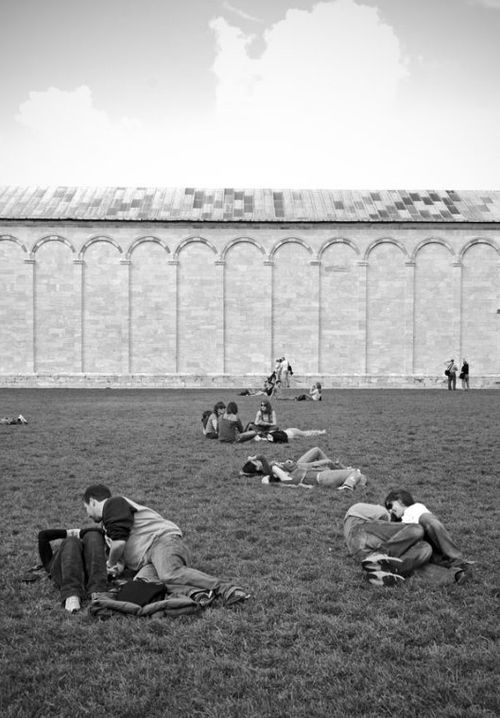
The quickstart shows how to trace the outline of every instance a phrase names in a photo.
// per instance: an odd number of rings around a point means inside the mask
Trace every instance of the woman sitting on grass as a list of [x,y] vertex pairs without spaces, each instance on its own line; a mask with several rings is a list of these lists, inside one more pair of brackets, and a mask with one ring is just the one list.
[[278,429],[276,414],[269,400],[262,400],[254,421],[250,423],[245,427],[245,431],[254,431],[257,433],[266,433]]
[[318,447],[313,447],[295,461],[289,458],[283,462],[268,461],[264,455],[250,456],[240,472],[241,476],[254,475],[263,475],[262,483],[278,483],[291,486],[303,486],[310,488],[316,485],[333,487],[339,490],[352,492],[358,484],[365,486],[367,480],[360,470],[352,467],[346,467],[337,459],[332,460]]
[[240,396],[254,396],[263,395],[272,396],[275,391],[275,372],[265,379],[264,385],[262,389],[246,389],[239,393]]
[[243,426],[238,415],[238,408],[236,402],[229,402],[224,414],[219,417],[218,426],[218,437],[220,442],[234,443],[243,432]]
[[[219,421],[220,417],[225,413],[226,405],[221,400],[214,405],[213,412],[209,415],[207,420],[203,427],[203,432],[206,438],[211,439],[217,439],[219,431]],[[203,417],[202,420],[203,423]]]

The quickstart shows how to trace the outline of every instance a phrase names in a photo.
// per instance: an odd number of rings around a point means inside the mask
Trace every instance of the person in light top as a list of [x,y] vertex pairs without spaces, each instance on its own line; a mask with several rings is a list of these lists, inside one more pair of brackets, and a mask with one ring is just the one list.
[[451,537],[449,533],[442,523],[423,503],[415,502],[410,492],[404,489],[398,489],[390,492],[385,499],[384,504],[393,519],[404,524],[419,524],[424,529],[425,539],[432,547],[433,551],[431,562],[446,567],[464,568],[469,562],[464,561],[463,554]]

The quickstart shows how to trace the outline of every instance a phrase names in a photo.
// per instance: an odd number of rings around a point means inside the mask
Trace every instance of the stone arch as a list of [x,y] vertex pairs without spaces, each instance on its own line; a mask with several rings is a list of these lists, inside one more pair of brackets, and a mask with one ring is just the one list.
[[360,254],[360,251],[356,244],[351,240],[341,237],[337,237],[328,239],[320,248],[317,255],[317,259],[321,260],[324,253],[329,247],[335,244],[344,244],[348,246],[358,255]]
[[485,238],[473,238],[466,243],[462,249],[459,254],[459,261],[463,261],[465,254],[474,246],[480,244],[488,245],[489,246],[500,255],[500,249],[496,243],[493,239]]
[[419,242],[414,249],[410,257],[410,261],[415,262],[418,254],[424,247],[430,244],[437,244],[442,246],[446,248],[452,256],[455,256],[455,252],[452,247],[448,241],[440,237],[429,237]]
[[148,235],[146,236],[140,237],[133,241],[125,255],[125,260],[130,260],[131,256],[134,251],[140,244],[147,243],[153,243],[158,244],[170,255],[170,250],[165,241],[157,237]]
[[408,252],[406,248],[403,243],[399,240],[395,239],[391,237],[383,237],[373,241],[373,242],[369,244],[364,254],[363,261],[368,261],[369,256],[375,248],[383,244],[391,244],[399,248],[404,255],[408,258]]
[[75,250],[71,242],[66,238],[59,235],[48,235],[36,241],[31,251],[31,256],[33,257],[43,245],[49,242],[58,242],[63,244],[69,248],[73,254]]
[[225,261],[228,251],[238,244],[245,243],[251,244],[257,248],[261,253],[261,254],[265,255],[265,251],[261,244],[252,238],[248,237],[239,237],[230,241],[222,251],[221,254],[221,260]]
[[293,243],[301,245],[309,254],[313,255],[313,250],[305,241],[300,238],[296,237],[290,237],[279,240],[276,244],[271,250],[269,254],[270,259],[274,259],[274,257],[279,249],[283,246],[287,244],[293,244]]
[[10,241],[16,244],[21,248],[23,252],[27,253],[27,249],[21,241],[15,237],[11,235],[0,235],[0,241]]
[[120,254],[123,253],[122,249],[116,240],[104,235],[98,235],[87,240],[82,247],[78,255],[78,259],[81,260],[89,247],[96,243],[101,242],[109,243],[117,249]]
[[173,257],[174,260],[179,260],[179,256],[183,249],[184,249],[190,244],[200,243],[203,244],[213,251],[214,254],[217,255],[217,250],[212,242],[211,242],[205,238],[196,236],[192,236],[182,240],[175,250]]

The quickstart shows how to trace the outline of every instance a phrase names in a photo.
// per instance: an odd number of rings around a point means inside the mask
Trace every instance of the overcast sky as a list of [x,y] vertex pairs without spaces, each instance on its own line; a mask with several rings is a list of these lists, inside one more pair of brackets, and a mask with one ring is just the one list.
[[373,188],[500,189],[500,0],[178,0],[3,0],[0,9],[0,184],[43,185],[97,185],[367,189]]

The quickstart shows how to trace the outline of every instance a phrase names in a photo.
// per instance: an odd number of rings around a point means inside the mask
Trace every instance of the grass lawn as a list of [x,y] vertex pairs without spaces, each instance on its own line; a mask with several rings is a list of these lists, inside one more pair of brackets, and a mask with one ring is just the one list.
[[[351,495],[328,488],[305,490],[262,485],[259,479],[237,477],[246,455],[262,451],[262,443],[231,446],[202,438],[200,416],[219,399],[237,400],[244,423],[254,416],[260,397],[240,398],[234,391],[78,390],[4,390],[0,390],[0,416],[26,416],[28,426],[0,426],[1,550],[1,714],[7,718],[76,718],[100,715],[114,717],[299,718],[319,716],[440,716],[476,718],[498,715],[498,545],[500,518],[498,495],[499,437],[499,391],[381,390],[325,391],[323,403],[274,402],[281,427],[326,428],[327,436],[263,447],[270,457],[298,456],[313,444],[363,470],[369,477],[368,485]],[[193,554],[194,566],[234,580],[252,593],[250,602],[230,609],[215,606],[196,616],[142,619],[119,616],[101,622],[83,612],[70,617],[60,606],[56,590],[44,576],[32,584],[20,581],[26,570],[38,562],[36,539],[39,529],[87,525],[80,496],[87,485],[98,482],[157,510],[180,525]],[[410,579],[399,588],[374,588],[363,581],[361,569],[345,554],[341,520],[349,505],[358,501],[381,502],[390,488],[405,486],[440,517],[471,560],[477,561],[471,581],[465,584],[436,589]]]

